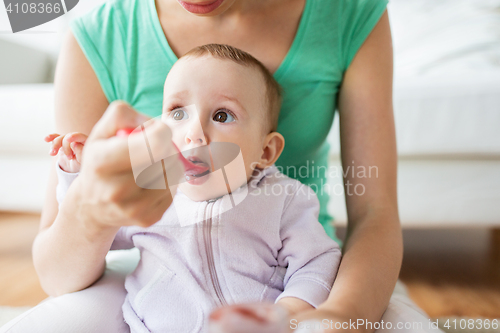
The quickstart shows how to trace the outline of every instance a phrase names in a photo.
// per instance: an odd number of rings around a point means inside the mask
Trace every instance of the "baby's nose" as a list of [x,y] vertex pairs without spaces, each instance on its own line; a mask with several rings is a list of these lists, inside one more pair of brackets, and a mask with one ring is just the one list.
[[186,142],[187,144],[191,143],[199,145],[206,145],[206,138],[204,132],[200,123],[199,122],[195,122],[190,128],[186,136]]

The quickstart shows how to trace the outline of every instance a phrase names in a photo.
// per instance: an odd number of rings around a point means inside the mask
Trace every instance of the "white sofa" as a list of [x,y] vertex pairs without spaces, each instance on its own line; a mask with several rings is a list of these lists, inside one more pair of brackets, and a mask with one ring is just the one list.
[[54,131],[54,122],[53,107],[54,103],[53,84],[34,84],[30,85],[0,85],[0,210],[36,212],[40,212],[44,200],[51,160],[48,154],[50,145],[43,140],[46,135]]
[[[390,0],[388,8],[392,29],[395,58],[394,106],[399,160],[398,169],[398,198],[402,224],[406,227],[498,227],[500,223],[500,88],[500,36],[496,33],[500,28],[500,0]],[[343,196],[332,199],[330,207],[339,224],[344,224],[346,220]],[[338,127],[334,127],[331,137],[334,147],[331,160],[333,165],[340,165],[338,142]]]
[[[398,181],[400,216],[404,227],[438,227],[459,226],[498,227],[500,223],[500,102],[500,37],[494,33],[500,25],[499,13],[492,10],[500,0],[442,0],[438,2],[422,0],[391,0],[389,12],[393,29],[395,52],[395,72],[394,100],[399,159]],[[49,145],[42,140],[44,136],[53,131],[53,85],[47,84],[0,85],[0,210],[40,212],[42,206],[50,163],[48,155]],[[338,226],[347,222],[343,194],[333,194],[329,208]],[[331,167],[340,167],[338,134],[338,118],[328,140],[332,143]],[[341,178],[329,178],[332,188],[340,188]],[[8,78],[6,72],[0,72],[0,82],[18,82]],[[15,51],[26,55],[30,50],[25,47]],[[29,73],[44,73],[46,68],[40,68]],[[39,82],[37,78],[27,78],[26,82]],[[46,62],[40,61],[39,66],[49,66]]]
[[[500,227],[500,129],[500,76],[487,76],[471,78],[468,82],[454,81],[446,77],[436,77],[431,80],[395,82],[394,103],[398,150],[398,197],[401,221],[404,227]],[[334,197],[329,205],[339,225],[345,224],[346,218],[343,195]],[[338,137],[338,122],[330,136],[333,147],[331,159],[331,164],[340,168]],[[341,178],[332,179],[332,184],[340,184]]]

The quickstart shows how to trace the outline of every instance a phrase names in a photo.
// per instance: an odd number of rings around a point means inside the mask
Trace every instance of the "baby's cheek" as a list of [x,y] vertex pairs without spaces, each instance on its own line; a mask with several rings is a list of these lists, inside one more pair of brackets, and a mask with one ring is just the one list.
[[[254,169],[255,169],[259,162],[262,156],[262,151],[255,146],[254,147],[246,147],[242,148],[240,147],[245,167],[246,173],[248,179],[252,174]],[[254,143],[254,145],[257,145],[257,143]]]
[[185,144],[185,139],[184,141],[185,136],[180,133],[180,130],[176,129],[175,127],[171,127],[172,135],[172,141],[176,146],[180,148],[181,147]]

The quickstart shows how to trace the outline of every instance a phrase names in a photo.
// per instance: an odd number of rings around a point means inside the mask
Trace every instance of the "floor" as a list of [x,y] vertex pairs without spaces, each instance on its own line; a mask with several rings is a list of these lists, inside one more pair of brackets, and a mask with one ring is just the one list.
[[[408,287],[410,297],[432,317],[451,316],[458,316],[500,318],[500,261],[498,257],[498,248],[494,249],[491,241],[492,235],[491,230],[471,229],[464,229],[453,232],[442,230],[432,232],[416,230],[409,230],[404,232],[406,242],[403,266],[400,275],[401,280],[405,282]],[[500,244],[496,239],[495,246]],[[494,234],[498,237],[498,229]]]
[[[400,278],[406,284],[412,299],[432,317],[453,316],[462,316],[500,318],[500,262],[498,256],[492,255],[491,238],[492,233],[488,230],[476,229],[462,229],[458,230],[404,230],[405,252]],[[31,245],[38,229],[39,215],[0,212],[0,306],[33,306],[47,297],[40,286],[31,259]],[[498,239],[498,231],[495,235]]]
[[31,245],[37,233],[40,215],[30,214],[16,214],[0,212],[0,305],[17,306],[30,306],[35,305],[48,296],[41,289],[31,258]]

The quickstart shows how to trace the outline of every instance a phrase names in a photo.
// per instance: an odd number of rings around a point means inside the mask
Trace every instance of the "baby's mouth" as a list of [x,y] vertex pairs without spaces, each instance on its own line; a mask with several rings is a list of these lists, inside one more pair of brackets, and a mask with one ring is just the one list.
[[192,167],[186,169],[185,173],[185,177],[187,181],[197,178],[202,177],[210,173],[210,165],[198,157],[193,155],[189,156],[185,158],[192,163]]

